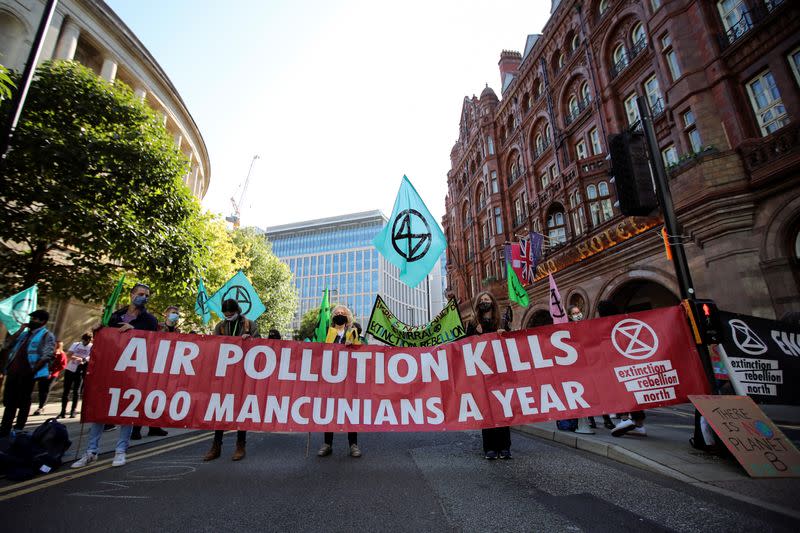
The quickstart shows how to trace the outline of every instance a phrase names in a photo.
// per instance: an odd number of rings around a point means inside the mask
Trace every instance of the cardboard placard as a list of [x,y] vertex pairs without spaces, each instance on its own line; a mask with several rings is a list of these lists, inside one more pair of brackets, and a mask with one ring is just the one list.
[[800,453],[786,436],[781,431],[748,396],[730,396],[688,395],[689,399],[706,419],[726,446],[751,477],[800,477]]

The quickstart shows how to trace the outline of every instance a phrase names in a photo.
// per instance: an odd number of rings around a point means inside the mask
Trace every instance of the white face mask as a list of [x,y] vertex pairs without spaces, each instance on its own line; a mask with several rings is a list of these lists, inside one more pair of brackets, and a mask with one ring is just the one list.
[[572,320],[575,321],[579,321],[583,319],[583,317],[582,313],[578,313],[571,315]]
[[239,315],[240,314],[236,313],[228,317],[226,315],[225,320],[230,321],[234,321],[238,319]]
[[167,321],[170,322],[174,324],[175,323],[179,320],[179,316],[178,313],[171,313],[167,315]]

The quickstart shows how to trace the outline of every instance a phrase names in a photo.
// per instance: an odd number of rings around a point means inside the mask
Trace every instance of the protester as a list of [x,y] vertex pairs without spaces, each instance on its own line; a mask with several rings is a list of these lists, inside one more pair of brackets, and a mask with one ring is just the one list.
[[180,312],[177,306],[172,305],[166,308],[164,314],[164,322],[160,323],[159,322],[158,331],[165,332],[170,332],[174,333],[179,332],[178,325],[180,318]]
[[[150,288],[144,284],[138,283],[130,290],[130,304],[115,311],[111,316],[108,323],[109,327],[118,328],[120,332],[126,332],[133,329],[147,331],[156,331],[158,326],[157,318],[148,312],[146,307],[150,294]],[[87,448],[85,453],[79,460],[72,464],[72,468],[78,468],[83,467],[97,460],[100,441],[105,427],[103,423],[92,423],[90,429]],[[126,454],[131,438],[133,430],[132,426],[119,426],[119,435],[112,464],[113,467],[120,467],[126,464]],[[103,326],[99,324],[94,327],[98,329]],[[160,430],[165,436],[167,431]]]
[[[333,309],[331,316],[331,326],[328,331],[326,339],[326,343],[332,343],[350,345],[360,345],[361,343],[358,332],[353,326],[353,319],[351,311],[345,306],[339,305]],[[347,435],[349,447],[349,456],[356,458],[361,457],[362,453],[358,445],[357,440],[358,436],[357,432],[348,432]],[[324,432],[324,442],[317,454],[321,458],[332,454],[333,432]]]
[[61,411],[57,418],[64,418],[66,415],[66,409],[69,398],[70,391],[72,391],[73,397],[70,418],[74,418],[75,416],[81,385],[93,344],[91,342],[93,336],[89,333],[84,333],[81,338],[81,342],[76,342],[72,344],[67,352],[68,360],[64,373],[63,389],[61,401]]
[[0,426],[0,438],[8,436],[13,426],[18,431],[24,428],[30,411],[31,399],[35,379],[49,376],[49,364],[54,355],[56,340],[54,335],[45,326],[49,319],[49,313],[41,308],[29,314],[29,322],[21,329],[16,338],[3,371],[5,378],[3,401],[5,408]]
[[52,383],[59,377],[66,364],[66,355],[63,349],[63,341],[57,339],[53,358],[50,362],[49,367],[49,375],[45,377],[40,377],[35,380],[37,384],[39,401],[38,407],[34,413],[36,417],[42,413],[47,402]]
[[362,333],[363,329],[360,323],[358,322],[353,322],[352,326],[357,332],[361,344],[366,344],[366,339],[364,335]]
[[268,333],[268,337],[266,338],[270,339],[281,340],[281,336],[280,332],[276,329],[270,329]]
[[[228,299],[222,302],[221,310],[225,318],[214,327],[214,335],[240,337],[244,339],[251,338],[260,338],[257,322],[245,318],[237,301],[233,299]],[[224,434],[224,430],[215,430],[211,447],[204,457],[203,461],[210,461],[219,458],[221,454],[222,439]],[[236,447],[232,457],[233,462],[241,460],[246,456],[246,431],[238,430],[237,435]]]
[[[621,414],[621,419],[619,423],[613,427],[611,434],[615,437],[619,437],[623,435],[628,434],[639,436],[647,436],[646,430],[644,426],[645,415],[644,411],[631,411],[633,412]],[[611,301],[607,300],[598,301],[598,316],[603,317],[617,315],[622,313],[618,306]]]
[[[473,304],[474,319],[468,324],[466,332],[467,336],[478,335],[495,332],[504,332],[500,327],[500,314],[497,302],[489,292],[484,291],[477,295]],[[508,426],[482,429],[482,434],[484,455],[487,460],[504,459],[512,459],[510,450],[511,444],[510,430]]]

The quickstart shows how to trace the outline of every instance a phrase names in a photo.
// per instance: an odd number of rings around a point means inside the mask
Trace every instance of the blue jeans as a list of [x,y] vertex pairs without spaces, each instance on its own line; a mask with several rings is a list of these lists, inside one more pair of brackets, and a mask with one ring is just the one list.
[[[99,444],[103,433],[104,423],[92,423],[89,434],[87,452],[90,453],[97,454],[99,449]],[[126,453],[129,444],[133,426],[119,426],[119,436],[115,450],[118,453]]]

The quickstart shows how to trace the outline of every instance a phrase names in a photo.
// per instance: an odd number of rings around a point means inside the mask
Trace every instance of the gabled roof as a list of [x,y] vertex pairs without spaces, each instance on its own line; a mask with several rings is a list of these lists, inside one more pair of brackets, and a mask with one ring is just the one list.
[[533,49],[535,45],[541,37],[541,34],[531,34],[527,36],[526,43],[523,54],[523,61]]

